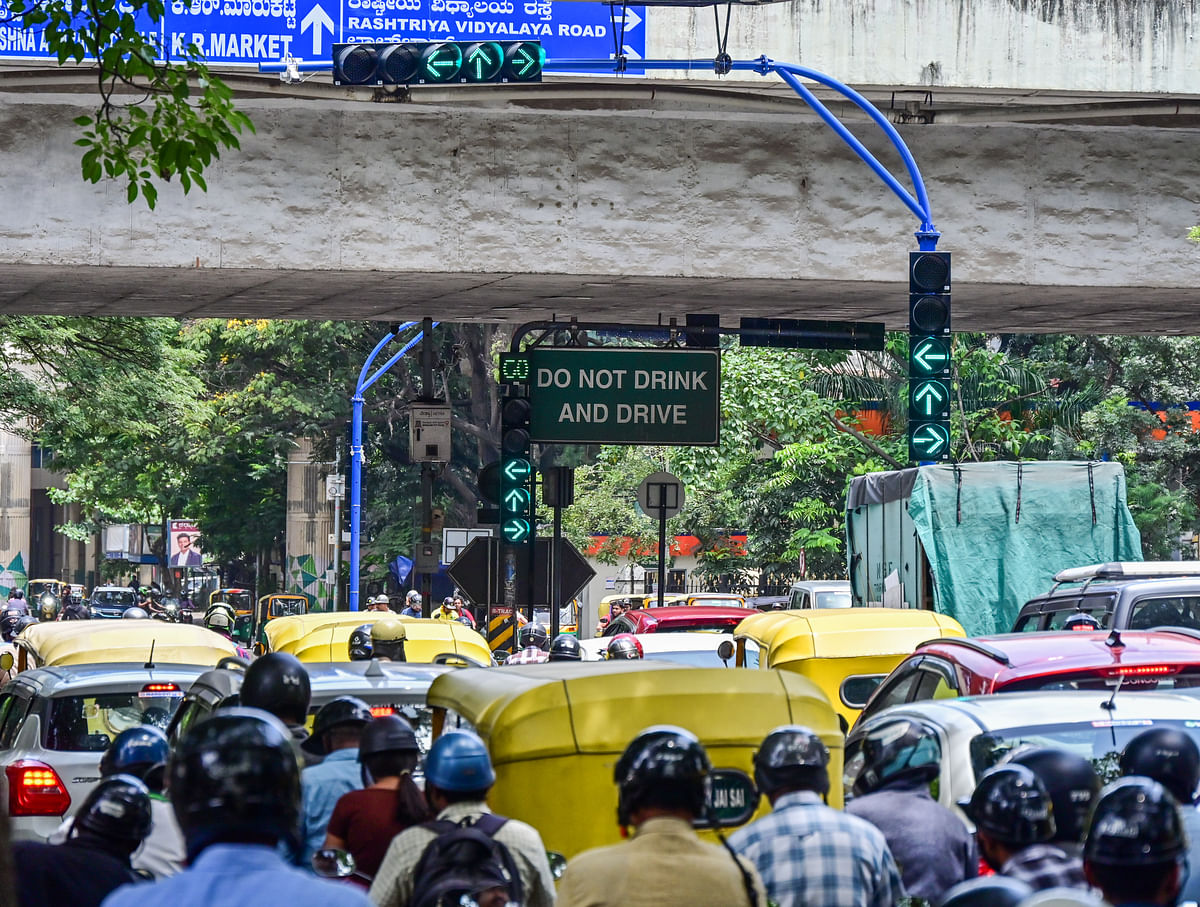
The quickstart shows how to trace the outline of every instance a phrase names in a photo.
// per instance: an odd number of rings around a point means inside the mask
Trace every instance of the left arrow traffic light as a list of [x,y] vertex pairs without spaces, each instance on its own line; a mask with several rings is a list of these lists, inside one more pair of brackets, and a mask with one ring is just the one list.
[[435,42],[369,43],[338,43],[333,46],[333,81],[335,85],[432,84],[540,83],[546,57],[544,49],[538,41],[480,42],[439,41]]

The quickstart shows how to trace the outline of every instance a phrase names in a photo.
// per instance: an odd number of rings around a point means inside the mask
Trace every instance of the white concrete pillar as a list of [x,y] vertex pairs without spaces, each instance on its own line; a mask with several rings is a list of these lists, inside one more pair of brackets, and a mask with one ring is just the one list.
[[325,474],[333,469],[327,464],[313,461],[311,440],[303,439],[296,442],[288,461],[285,553],[286,591],[308,595],[314,607],[324,610],[330,608],[333,598],[333,585],[328,580],[328,572],[333,560],[333,549],[328,537],[333,531],[333,504],[325,500]]
[[31,442],[27,439],[0,429],[0,596],[5,598],[12,587],[25,587],[30,555]]

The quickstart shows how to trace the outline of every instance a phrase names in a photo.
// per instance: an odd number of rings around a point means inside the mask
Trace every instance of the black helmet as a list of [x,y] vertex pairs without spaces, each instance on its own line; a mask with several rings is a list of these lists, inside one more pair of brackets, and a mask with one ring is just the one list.
[[87,835],[115,845],[118,850],[130,852],[137,848],[150,831],[152,822],[149,790],[140,779],[127,774],[119,774],[103,779],[93,788],[75,816],[71,836]]
[[1050,797],[1056,828],[1052,841],[1079,843],[1083,840],[1092,806],[1101,788],[1101,782],[1090,760],[1083,756],[1047,747],[1025,747],[1011,754],[1006,763],[1023,765],[1032,770],[1042,782]]
[[682,795],[693,816],[702,817],[706,811],[711,765],[706,752],[696,736],[683,728],[664,725],[647,728],[630,743],[616,764],[613,777],[618,787],[618,820],[621,825],[629,825],[632,812],[653,795],[669,788]]
[[564,633],[558,635],[551,644],[549,650],[549,661],[582,661],[582,648],[578,640],[574,635]]
[[357,726],[361,731],[372,719],[370,708],[364,701],[352,696],[341,696],[332,700],[320,708],[314,719],[312,734],[300,744],[304,750],[317,755],[326,755],[324,735],[338,727],[347,726]]
[[147,611],[140,607],[136,606],[132,606],[124,610],[122,614],[122,618],[127,619],[148,619],[149,617]]
[[264,710],[294,724],[303,723],[307,715],[310,702],[311,692],[309,676],[301,663],[292,654],[271,652],[258,658],[247,667],[240,691],[240,703],[245,707]]
[[549,637],[545,626],[538,621],[534,621],[523,626],[518,630],[518,642],[521,647],[535,646],[539,649],[546,650],[549,646]]
[[1000,842],[1023,846],[1049,841],[1056,831],[1049,794],[1037,775],[1024,765],[1006,764],[992,768],[981,778],[969,800],[961,800],[958,804],[977,828]]
[[941,900],[937,902],[939,907],[1016,907],[1032,894],[1034,890],[1028,883],[1012,877],[997,874],[970,879],[955,885],[944,893]]
[[935,730],[919,722],[910,720],[903,723],[885,725],[869,733],[862,742],[863,768],[853,785],[854,796],[862,796],[875,791],[894,781],[929,782],[938,776],[940,769],[941,747]]
[[31,615],[26,614],[21,617],[16,626],[16,635],[19,635],[22,631],[28,627],[39,623],[38,619]]
[[1200,781],[1200,750],[1188,734],[1171,728],[1161,727],[1147,730],[1134,737],[1127,745],[1121,755],[1119,764],[1122,776],[1138,775],[1150,778],[1163,785],[1180,804],[1190,804],[1195,801],[1197,785]]
[[117,774],[128,774],[143,779],[150,770],[168,760],[170,746],[168,739],[163,731],[156,727],[148,725],[142,725],[124,730],[115,737],[101,758],[99,767],[101,775],[106,777]]
[[363,624],[353,629],[348,640],[349,657],[351,661],[363,661],[371,659],[373,652],[371,638],[372,624]]
[[23,590],[18,588],[10,591],[9,598],[16,600],[24,600],[25,594]]
[[5,642],[11,642],[18,632],[17,628],[21,621],[26,615],[22,611],[14,609],[7,609],[0,617],[0,634]]
[[1086,612],[1076,612],[1067,618],[1063,624],[1063,629],[1070,631],[1095,631],[1101,629],[1101,623],[1097,618]]
[[799,725],[785,725],[772,730],[764,739],[754,758],[754,773],[755,783],[760,792],[768,795],[778,790],[791,787],[813,790],[823,795],[830,789],[827,767],[829,760],[829,750],[813,730]]
[[1146,777],[1132,776],[1120,779],[1104,788],[1095,806],[1084,847],[1084,860],[1107,866],[1135,866],[1170,862],[1188,851],[1188,842],[1177,802],[1163,785]]
[[177,747],[168,768],[172,805],[187,844],[188,857],[193,858],[206,846],[227,836],[240,834],[267,835],[296,844],[300,810],[300,768],[289,730],[273,715],[262,710],[237,707],[218,711],[191,727]]
[[415,733],[408,721],[398,715],[392,714],[374,718],[365,728],[359,746],[359,762],[365,761],[367,757],[380,753],[398,751],[419,751]]
[[398,662],[406,660],[404,644],[407,633],[404,622],[398,617],[392,616],[385,616],[373,624],[371,628],[371,641],[373,656]]

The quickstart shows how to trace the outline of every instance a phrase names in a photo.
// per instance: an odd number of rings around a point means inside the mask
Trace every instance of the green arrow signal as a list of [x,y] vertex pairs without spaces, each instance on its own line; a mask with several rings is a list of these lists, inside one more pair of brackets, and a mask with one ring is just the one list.
[[538,55],[531,53],[527,48],[521,48],[514,56],[513,60],[514,64],[514,70],[519,78],[523,78],[527,77],[531,70],[538,62]]
[[527,512],[530,501],[530,494],[528,490],[521,488],[513,488],[508,490],[504,497],[504,505],[506,510],[510,512],[524,513]]
[[515,458],[504,462],[503,467],[503,476],[510,482],[520,484],[530,475],[532,468],[528,460],[520,458]]
[[916,407],[924,416],[931,416],[941,411],[948,400],[948,390],[938,381],[927,381],[920,384],[913,393],[913,400]]
[[506,541],[515,543],[523,541],[527,539],[531,532],[531,527],[527,520],[519,518],[510,518],[504,522],[502,529],[502,533]]
[[944,343],[936,339],[928,338],[920,342],[910,358],[923,372],[930,373],[943,370],[949,361],[949,355]]
[[937,455],[949,445],[949,432],[944,426],[933,424],[920,426],[912,436],[911,440],[913,448],[925,455],[932,457]]
[[473,48],[467,57],[466,63],[472,68],[470,77],[477,81],[486,81],[495,76],[502,61],[502,49],[496,45],[480,45]]
[[460,48],[454,45],[444,45],[427,50],[423,62],[423,67],[429,78],[435,81],[448,81],[460,70],[462,63],[462,52]]

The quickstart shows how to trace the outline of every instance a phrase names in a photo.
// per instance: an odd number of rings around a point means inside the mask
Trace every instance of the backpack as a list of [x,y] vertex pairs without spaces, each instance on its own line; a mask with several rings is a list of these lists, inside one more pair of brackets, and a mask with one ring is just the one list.
[[431,820],[420,825],[438,835],[427,845],[415,867],[410,907],[442,907],[458,904],[463,894],[474,894],[487,888],[502,887],[508,892],[510,901],[521,904],[524,892],[518,869],[509,849],[493,837],[508,820],[487,812],[473,822],[465,819],[461,824],[448,820]]

